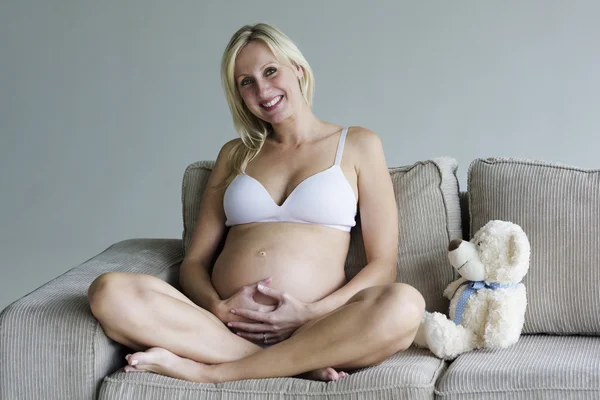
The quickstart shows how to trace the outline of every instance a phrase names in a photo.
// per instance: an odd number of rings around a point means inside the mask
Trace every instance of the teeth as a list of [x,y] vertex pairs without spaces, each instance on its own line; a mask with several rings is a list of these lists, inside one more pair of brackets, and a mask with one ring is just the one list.
[[282,96],[277,96],[279,97],[274,98],[271,102],[263,104],[262,105],[267,108],[270,107],[271,107],[276,104],[280,100]]

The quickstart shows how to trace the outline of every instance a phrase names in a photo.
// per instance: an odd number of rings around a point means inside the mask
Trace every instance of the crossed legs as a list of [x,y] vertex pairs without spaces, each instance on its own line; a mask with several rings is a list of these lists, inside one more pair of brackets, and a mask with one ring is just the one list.
[[340,308],[299,328],[289,339],[263,350],[258,346],[232,333],[218,318],[195,304],[180,292],[160,279],[147,275],[124,273],[108,273],[97,278],[90,287],[88,293],[92,311],[110,338],[140,352],[129,357],[128,362],[138,370],[147,370],[177,378],[201,382],[218,382],[244,379],[292,376],[329,367],[351,369],[378,364],[396,352],[407,348],[412,342],[424,310],[424,299],[414,288],[404,284],[393,284],[368,288],[359,292]]

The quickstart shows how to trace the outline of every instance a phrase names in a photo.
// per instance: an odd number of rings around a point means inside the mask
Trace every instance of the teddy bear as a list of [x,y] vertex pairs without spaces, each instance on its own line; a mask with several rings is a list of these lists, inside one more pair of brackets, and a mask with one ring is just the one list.
[[496,220],[492,220],[478,230],[470,241],[457,239],[450,242],[448,252],[448,260],[461,277],[448,285],[443,294],[450,299],[449,318],[438,312],[431,313],[425,312],[414,342],[419,347],[426,347],[439,358],[452,360],[462,353],[481,348],[497,349],[507,347],[517,342],[522,330],[527,302],[525,287],[521,281],[529,269],[530,249],[529,240],[521,227],[511,222]]

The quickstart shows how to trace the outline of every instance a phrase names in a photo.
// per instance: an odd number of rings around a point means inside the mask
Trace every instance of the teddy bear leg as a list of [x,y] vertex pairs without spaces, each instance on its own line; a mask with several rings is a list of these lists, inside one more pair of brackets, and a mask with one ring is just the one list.
[[418,347],[425,348],[429,348],[427,344],[425,333],[425,321],[427,320],[429,312],[425,311],[423,316],[418,330],[415,336],[413,343]]
[[426,315],[421,325],[423,329],[423,335],[428,348],[438,357],[443,359],[452,360],[462,353],[473,350],[476,346],[476,337],[473,332],[461,325],[457,325],[443,314],[435,312],[431,314]]

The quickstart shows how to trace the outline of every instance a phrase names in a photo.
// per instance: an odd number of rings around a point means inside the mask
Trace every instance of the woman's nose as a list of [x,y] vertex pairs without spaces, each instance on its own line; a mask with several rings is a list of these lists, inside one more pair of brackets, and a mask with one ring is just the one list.
[[259,97],[262,97],[268,93],[270,89],[270,86],[267,80],[257,80],[256,83],[257,93]]

